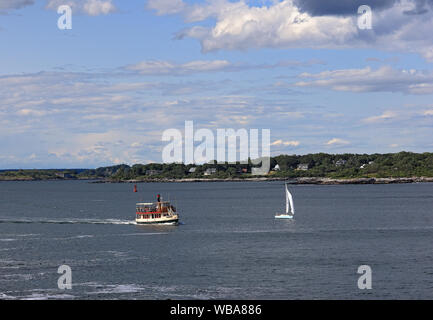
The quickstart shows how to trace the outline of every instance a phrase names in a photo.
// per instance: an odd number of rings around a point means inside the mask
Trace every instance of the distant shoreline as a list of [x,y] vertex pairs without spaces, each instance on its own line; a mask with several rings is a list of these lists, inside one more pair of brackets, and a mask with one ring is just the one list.
[[382,184],[428,182],[433,182],[433,152],[415,153],[402,151],[398,153],[384,154],[332,154],[320,153],[301,155],[281,155],[269,158],[269,173],[261,176],[255,175],[254,165],[255,161],[248,161],[248,163],[221,163],[215,162],[203,164],[163,163],[133,164],[135,165],[120,164],[92,169],[20,169],[0,170],[0,181],[50,181],[83,180],[99,183],[128,183],[175,182],[179,183],[194,182],[215,182],[280,181],[287,181],[293,184]]
[[190,178],[174,179],[164,178],[141,180],[121,180],[99,179],[30,179],[26,178],[20,179],[13,179],[7,180],[0,179],[0,182],[4,182],[13,181],[17,182],[34,181],[87,181],[90,183],[170,183],[187,183],[210,182],[255,182],[278,181],[283,181],[292,184],[306,184],[329,185],[360,184],[388,184],[411,183],[418,183],[433,182],[433,177],[415,177],[393,178],[360,178],[338,179],[319,177],[303,177],[295,178],[273,177],[253,177],[249,178],[229,178],[225,179],[217,178]]
[[315,177],[286,178],[282,177],[256,177],[254,178],[230,178],[226,179],[214,178],[196,178],[170,179],[136,180],[113,181],[107,180],[94,181],[91,183],[167,183],[185,183],[208,182],[255,182],[278,181],[284,181],[290,184],[306,184],[329,185],[356,184],[386,184],[409,183],[433,182],[433,177],[418,177],[396,178],[362,178],[342,179],[338,179]]

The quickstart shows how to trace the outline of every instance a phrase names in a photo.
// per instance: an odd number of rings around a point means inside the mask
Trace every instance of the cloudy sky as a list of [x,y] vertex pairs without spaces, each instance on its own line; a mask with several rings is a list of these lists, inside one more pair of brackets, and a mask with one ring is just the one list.
[[[271,129],[272,154],[339,153],[348,152],[365,153],[409,151],[433,152],[433,0],[326,1],[300,0],[0,0],[0,168],[78,168],[127,163],[161,162],[162,149],[167,143],[161,141],[162,131],[172,128],[183,129],[185,120],[193,120],[197,128]],[[64,4],[72,6],[72,30],[59,30],[57,7]],[[358,8],[361,4],[372,7],[372,30],[358,28]]]

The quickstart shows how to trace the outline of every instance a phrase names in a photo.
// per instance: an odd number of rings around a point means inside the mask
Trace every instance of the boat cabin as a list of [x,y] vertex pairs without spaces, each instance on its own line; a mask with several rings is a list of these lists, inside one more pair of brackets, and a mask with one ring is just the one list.
[[169,201],[160,201],[162,202],[150,203],[136,203],[136,210],[137,218],[142,219],[156,219],[169,216],[176,212],[176,208],[171,205]]

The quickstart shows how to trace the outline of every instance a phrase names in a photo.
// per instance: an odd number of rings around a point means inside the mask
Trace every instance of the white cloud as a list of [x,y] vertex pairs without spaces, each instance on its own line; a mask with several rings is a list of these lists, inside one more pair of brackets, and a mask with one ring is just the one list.
[[137,64],[131,65],[125,67],[126,70],[135,71],[141,74],[164,74],[162,75],[171,74],[186,74],[206,72],[219,71],[223,71],[232,65],[228,61],[224,60],[217,60],[209,61],[199,60],[197,61],[193,61],[182,64],[178,64],[166,61],[144,61]]
[[375,123],[388,120],[393,119],[397,117],[397,113],[392,111],[385,111],[383,114],[376,116],[369,117],[362,120],[363,122],[368,123]]
[[[429,61],[433,61],[433,45],[430,38],[425,36],[433,27],[433,10],[428,10],[421,15],[406,13],[413,12],[418,1],[412,0],[406,0],[396,1],[373,12],[373,30],[359,30],[357,26],[357,7],[353,7],[353,14],[335,15],[313,15],[299,9],[297,0],[286,0],[263,2],[256,4],[246,0],[231,1],[227,0],[210,0],[200,4],[188,4],[180,0],[173,1],[167,0],[162,1],[152,0],[147,5],[156,9],[158,15],[179,13],[183,15],[187,23],[196,23],[193,27],[188,26],[185,30],[179,33],[178,38],[189,37],[200,40],[203,52],[218,50],[240,50],[254,48],[372,48],[384,50],[415,52],[419,53]],[[209,20],[212,26],[208,27],[197,23]]]
[[23,116],[43,116],[47,113],[44,111],[38,110],[26,109],[22,109],[18,111],[17,114]]
[[271,69],[294,68],[310,66],[318,64],[325,64],[322,60],[312,59],[307,61],[285,60],[270,64],[266,63],[262,64],[234,63],[226,60],[195,60],[183,63],[179,63],[161,60],[149,60],[130,65],[123,67],[124,70],[136,72],[145,75],[182,75],[198,73],[213,72],[236,72],[248,70]]
[[314,74],[308,73],[303,73],[298,76],[307,80],[294,83],[295,86],[302,87],[319,87],[328,88],[338,91],[365,92],[401,92],[413,94],[428,94],[433,93],[433,73],[429,72],[414,70],[397,70],[387,65],[377,69],[366,67],[362,69],[346,69],[326,71]]
[[[340,118],[329,117],[329,106],[317,107],[295,99],[280,98],[263,90],[261,76],[240,81],[193,81],[185,77],[158,81],[151,81],[134,72],[120,72],[116,69],[102,73],[80,72],[42,72],[31,74],[7,75],[0,76],[0,135],[2,139],[2,148],[15,158],[0,158],[0,167],[14,167],[23,165],[33,167],[45,166],[58,167],[90,167],[124,162],[135,163],[151,160],[161,162],[161,132],[167,128],[183,129],[185,119],[194,120],[196,128],[208,128],[212,130],[219,128],[271,128],[274,138],[273,150],[295,150],[300,153],[315,152],[348,147],[346,151],[379,152],[408,134],[402,132],[401,128],[411,128],[410,136],[414,138],[417,149],[423,151],[431,139],[431,105],[420,101],[414,106],[396,107],[397,121],[387,122],[385,127],[380,121],[374,128],[345,114]],[[346,147],[347,141],[335,137],[357,137]],[[252,91],[250,83],[258,79],[260,84]],[[34,152],[38,157],[30,161],[28,157]],[[204,70],[195,64],[183,63],[194,66],[195,70]],[[376,116],[382,112],[376,112],[362,117]],[[265,79],[270,86],[276,79]],[[377,143],[377,135],[383,138],[381,144]],[[180,97],[179,90],[188,92]]]
[[[130,164],[141,163],[145,161],[143,157],[140,153],[145,148],[150,150],[150,146],[161,138],[150,135],[142,137],[137,133],[113,129],[98,133],[77,133],[65,138],[66,142],[62,146],[50,147],[48,153],[63,162],[68,162],[89,164],[104,164],[108,165],[125,163]],[[126,142],[131,139],[139,139],[141,142],[136,142],[131,145]]]
[[112,3],[111,0],[107,1],[97,0],[88,0],[84,3],[83,8],[84,12],[92,16],[95,16],[103,14],[105,15],[114,12],[116,8],[115,7]]
[[298,141],[289,141],[277,140],[270,144],[273,146],[278,146],[282,145],[287,146],[291,146],[296,147],[300,145],[300,142]]
[[325,144],[329,146],[334,145],[346,145],[351,143],[349,141],[338,138],[334,138],[330,140]]
[[[130,163],[139,163],[151,158],[160,163],[161,132],[167,128],[179,128],[179,122],[189,119],[196,121],[198,125],[212,128],[249,126],[263,114],[263,107],[258,103],[259,98],[250,95],[242,96],[227,95],[225,91],[231,91],[236,84],[231,83],[216,92],[213,82],[200,80],[196,82],[175,79],[169,82],[145,82],[135,74],[123,73],[120,78],[116,69],[102,74],[96,73],[42,72],[30,74],[8,75],[0,76],[0,134],[2,138],[2,147],[20,160],[6,159],[0,160],[0,167],[13,167],[21,165],[65,167],[90,167],[123,162]],[[187,88],[190,93],[183,98],[171,92]],[[29,161],[28,155],[34,152],[38,157]],[[8,136],[15,141],[14,145],[8,146]],[[202,70],[193,63],[194,69]],[[22,152],[24,144],[27,153]],[[118,139],[125,142],[117,143]]]
[[73,12],[77,11],[91,16],[106,15],[115,12],[116,8],[112,0],[48,0],[46,5],[46,9],[57,10],[60,5],[68,5],[72,8]]
[[217,0],[203,6],[196,5],[189,8],[185,14],[187,21],[201,21],[213,16],[217,19],[214,28],[195,26],[187,30],[180,35],[199,39],[205,52],[222,49],[242,49],[259,47],[283,47],[287,48],[300,46],[315,47],[328,47],[331,43],[337,45],[344,45],[356,32],[356,26],[351,17],[336,17],[332,16],[312,17],[305,13],[301,13],[291,0],[276,2],[268,7],[251,7],[243,1],[231,2],[224,0]]
[[132,142],[134,143],[130,144],[130,147],[135,148],[143,147],[141,146],[143,145],[139,142]]

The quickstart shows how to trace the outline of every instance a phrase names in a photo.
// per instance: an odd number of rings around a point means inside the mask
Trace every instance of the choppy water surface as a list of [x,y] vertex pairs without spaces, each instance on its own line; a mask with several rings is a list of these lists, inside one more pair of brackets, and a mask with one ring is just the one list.
[[[294,221],[274,220],[275,213],[284,210],[284,186],[282,182],[257,182],[139,184],[135,194],[131,184],[93,184],[81,181],[58,182],[0,182],[0,299],[259,299],[392,299],[433,299],[433,184],[321,186],[307,185],[291,186],[297,214]],[[154,201],[157,193],[171,199],[181,212],[182,225],[176,226],[139,226],[134,223],[135,203],[139,201]],[[373,271],[373,290],[362,291],[357,288],[357,267],[364,264],[370,265]],[[73,290],[59,290],[57,268],[65,263],[72,268]]]

